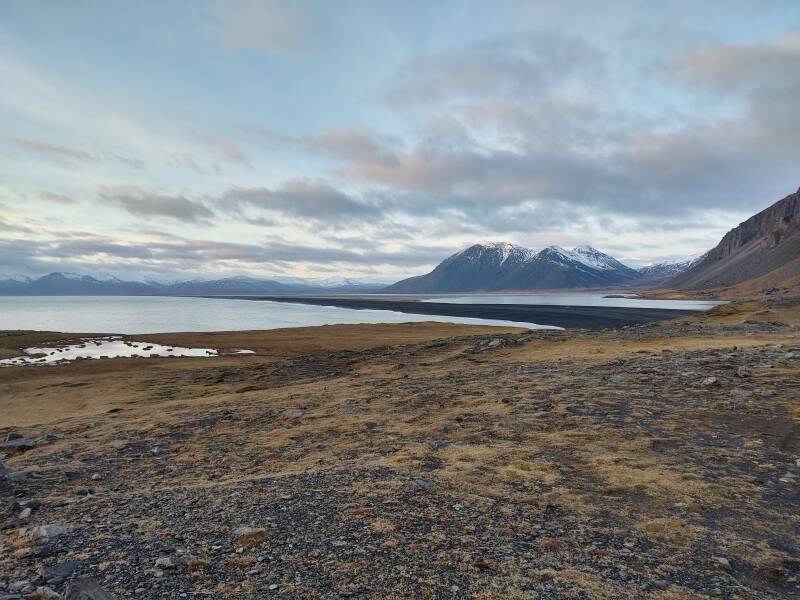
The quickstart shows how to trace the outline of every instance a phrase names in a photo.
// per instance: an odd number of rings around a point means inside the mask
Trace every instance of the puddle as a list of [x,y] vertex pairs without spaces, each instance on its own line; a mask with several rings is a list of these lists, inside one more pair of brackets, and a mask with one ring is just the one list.
[[[25,356],[8,359],[0,360],[0,366],[48,365],[59,364],[81,359],[89,359],[146,357],[206,357],[217,356],[218,352],[214,349],[200,348],[188,348],[177,346],[168,346],[152,343],[123,340],[119,337],[105,337],[101,338],[83,338],[76,344],[47,347],[32,347],[24,350]],[[243,354],[251,354],[253,350],[239,350],[232,353]]]

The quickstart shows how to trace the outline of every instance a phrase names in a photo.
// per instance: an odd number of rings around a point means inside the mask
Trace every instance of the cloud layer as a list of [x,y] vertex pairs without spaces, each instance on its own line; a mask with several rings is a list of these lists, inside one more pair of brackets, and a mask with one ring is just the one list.
[[[333,274],[388,279],[421,272],[469,242],[508,238],[530,246],[590,243],[633,262],[698,253],[711,246],[729,228],[800,186],[800,16],[792,2],[776,1],[768,10],[742,0],[721,19],[690,19],[700,14],[689,4],[654,8],[611,2],[607,14],[589,2],[576,11],[554,5],[532,13],[524,2],[490,8],[459,3],[402,10],[398,6],[303,4],[244,1],[132,8],[127,26],[65,5],[43,18],[33,4],[0,11],[0,77],[9,84],[0,93],[0,207],[0,273],[63,269],[157,276],[231,274],[319,276]],[[102,61],[89,33],[108,30]]]

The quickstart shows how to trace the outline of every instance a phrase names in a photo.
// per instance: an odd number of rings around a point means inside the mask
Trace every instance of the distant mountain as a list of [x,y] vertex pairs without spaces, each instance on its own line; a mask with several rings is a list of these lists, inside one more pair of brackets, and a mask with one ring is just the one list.
[[582,246],[569,251],[557,246],[551,246],[538,251],[504,242],[488,244],[476,244],[446,259],[428,274],[403,280],[387,287],[384,291],[395,293],[459,292],[603,287],[629,284],[642,278],[638,271],[589,246]]
[[682,273],[691,268],[703,259],[705,255],[697,257],[689,258],[677,261],[666,262],[662,262],[644,266],[637,269],[641,277],[641,283],[653,283],[673,277]]
[[683,273],[663,282],[662,287],[674,289],[701,290],[737,286],[750,288],[754,291],[773,286],[800,286],[800,189],[755,215],[727,233],[716,247],[709,251],[699,262]]
[[169,283],[126,281],[115,278],[101,279],[89,276],[66,273],[52,273],[36,279],[22,277],[0,280],[0,295],[53,296],[76,295],[167,295],[182,296],[205,295],[245,295],[324,292],[347,293],[380,291],[386,284],[345,281],[341,282],[332,282],[328,285],[311,282],[305,283],[301,280],[283,282],[275,280],[244,277],[236,277],[211,280],[194,280]]

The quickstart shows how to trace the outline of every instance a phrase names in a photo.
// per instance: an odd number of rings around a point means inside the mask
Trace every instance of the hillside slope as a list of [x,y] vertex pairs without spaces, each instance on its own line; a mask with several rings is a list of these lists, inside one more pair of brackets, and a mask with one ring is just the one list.
[[800,275],[800,189],[740,224],[725,235],[717,246],[707,253],[701,261],[685,272],[664,282],[661,287],[676,289],[702,290],[735,286],[757,281],[761,287],[779,287],[793,284]]

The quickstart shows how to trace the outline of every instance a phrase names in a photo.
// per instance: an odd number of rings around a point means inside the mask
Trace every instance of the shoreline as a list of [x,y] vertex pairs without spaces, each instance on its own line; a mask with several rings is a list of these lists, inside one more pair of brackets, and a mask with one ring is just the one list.
[[197,296],[210,299],[230,299],[327,306],[359,310],[384,310],[408,314],[488,319],[560,327],[567,329],[584,329],[595,330],[645,324],[658,321],[675,319],[699,314],[704,312],[680,309],[662,309],[631,307],[513,304],[462,304],[438,302],[421,302],[414,300],[394,300],[370,298],[260,295],[256,296],[234,295],[218,296]]

